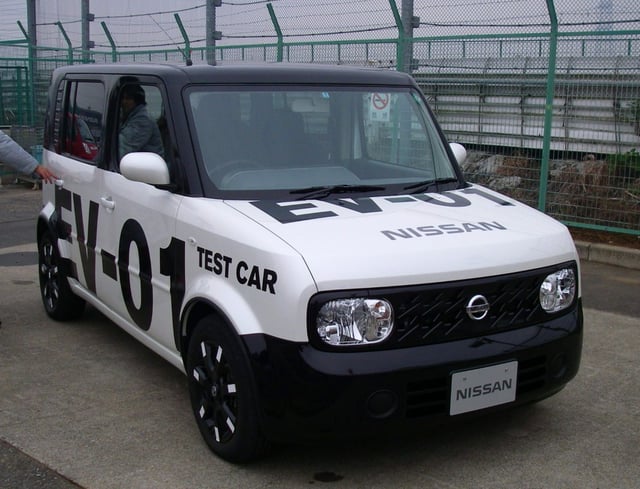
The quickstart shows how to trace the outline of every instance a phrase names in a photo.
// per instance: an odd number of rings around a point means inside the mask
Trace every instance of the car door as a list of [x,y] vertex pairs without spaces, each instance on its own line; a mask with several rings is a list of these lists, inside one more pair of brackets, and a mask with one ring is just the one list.
[[[58,247],[62,257],[67,265],[69,277],[76,280],[91,294],[96,294],[96,246],[98,223],[98,204],[96,200],[102,184],[102,175],[105,171],[99,168],[102,161],[103,129],[106,94],[105,84],[98,78],[77,76],[62,79],[58,86],[54,112],[54,130],[53,143],[47,149],[47,164],[58,178],[55,183],[53,198],[60,228]],[[91,145],[78,145],[76,136],[81,123],[86,139],[91,139]]]
[[[115,170],[105,173],[100,196],[101,220],[99,233],[103,270],[100,286],[109,304],[114,304],[113,310],[122,326],[137,337],[145,337],[167,348],[175,349],[172,324],[173,315],[171,298],[172,284],[166,261],[172,261],[166,258],[175,251],[173,246],[176,215],[183,197],[166,189],[141,182],[127,179],[117,170],[119,158],[114,150],[112,166]],[[142,78],[134,81],[144,92],[147,117],[155,124],[159,124],[165,145],[170,135],[170,116],[165,103],[164,88],[157,80]],[[120,121],[109,136],[110,145],[118,146],[118,134],[124,124]],[[120,93],[131,80],[126,79],[117,85]],[[121,94],[113,99],[120,104]],[[116,107],[111,107],[111,113],[115,113]],[[131,156],[136,157],[136,151]]]

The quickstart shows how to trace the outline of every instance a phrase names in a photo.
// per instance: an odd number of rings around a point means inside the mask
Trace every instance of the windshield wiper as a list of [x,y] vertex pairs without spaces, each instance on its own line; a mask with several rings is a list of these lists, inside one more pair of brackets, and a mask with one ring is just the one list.
[[412,190],[411,194],[412,193],[420,193],[428,191],[434,186],[437,191],[438,185],[448,183],[458,182],[458,179],[454,177],[448,177],[446,178],[442,178],[427,180],[415,183],[410,185],[403,188],[403,190]]
[[344,185],[320,186],[316,186],[293,190],[289,193],[294,194],[304,194],[299,197],[298,200],[321,199],[333,194],[356,192],[371,192],[385,189],[385,186],[367,185],[350,185],[342,184]]

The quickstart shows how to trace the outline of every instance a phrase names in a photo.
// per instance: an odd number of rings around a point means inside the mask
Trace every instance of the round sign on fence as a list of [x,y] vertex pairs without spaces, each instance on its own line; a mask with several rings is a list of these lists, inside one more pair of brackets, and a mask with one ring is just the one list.
[[390,95],[387,93],[374,93],[371,97],[370,112],[370,116],[372,120],[379,121],[389,121],[390,99]]

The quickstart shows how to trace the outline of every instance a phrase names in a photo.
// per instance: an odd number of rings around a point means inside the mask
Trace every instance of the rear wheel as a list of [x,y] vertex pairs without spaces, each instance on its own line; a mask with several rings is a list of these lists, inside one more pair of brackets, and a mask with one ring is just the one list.
[[212,451],[225,460],[237,463],[247,462],[258,457],[265,448],[266,442],[260,431],[258,406],[252,375],[247,358],[236,335],[223,323],[214,316],[206,316],[197,324],[190,339],[186,359],[189,387],[192,409],[201,434]]
[[85,301],[73,293],[70,288],[66,276],[61,269],[61,259],[55,240],[50,232],[46,231],[41,235],[38,245],[39,271],[39,281],[42,300],[47,314],[52,318],[58,320],[70,320],[78,317],[84,312]]

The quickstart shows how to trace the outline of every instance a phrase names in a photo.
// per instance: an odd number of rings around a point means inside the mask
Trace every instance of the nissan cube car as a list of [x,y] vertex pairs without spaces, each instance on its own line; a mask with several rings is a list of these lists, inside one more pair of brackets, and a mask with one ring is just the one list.
[[[60,320],[76,318],[87,302],[187,375],[193,415],[206,443],[220,458],[241,463],[259,457],[269,442],[366,435],[436,424],[541,400],[561,390],[576,375],[580,362],[583,328],[578,256],[567,227],[538,211],[491,190],[466,181],[459,166],[467,154],[460,144],[448,144],[417,84],[409,75],[381,69],[289,64],[211,66],[113,65],[59,67],[53,74],[48,98],[43,161],[60,179],[44,186],[37,231],[41,296],[48,316]],[[80,152],[66,135],[72,122],[81,120],[96,150]],[[132,134],[131,112],[133,104],[139,118],[134,144],[123,140]]]

